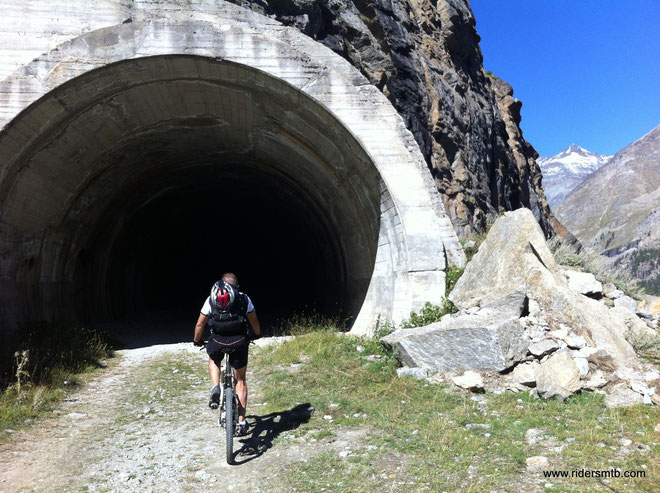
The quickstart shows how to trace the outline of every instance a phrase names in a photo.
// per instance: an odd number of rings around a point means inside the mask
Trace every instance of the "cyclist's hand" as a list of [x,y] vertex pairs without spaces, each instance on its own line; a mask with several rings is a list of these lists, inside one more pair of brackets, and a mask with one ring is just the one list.
[[261,337],[261,335],[256,335],[253,328],[250,326],[248,326],[247,331],[247,336],[250,341],[251,342]]
[[202,340],[198,341],[193,341],[194,346],[202,348],[206,346],[206,341]]

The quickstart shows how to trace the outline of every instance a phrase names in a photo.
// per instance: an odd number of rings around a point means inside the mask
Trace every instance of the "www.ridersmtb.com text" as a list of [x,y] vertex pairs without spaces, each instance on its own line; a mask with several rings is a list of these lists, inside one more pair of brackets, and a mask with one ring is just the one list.
[[553,470],[543,471],[543,476],[547,478],[630,478],[646,478],[646,471],[642,470],[623,471],[619,469],[591,470],[589,469],[577,469],[568,471],[562,470]]

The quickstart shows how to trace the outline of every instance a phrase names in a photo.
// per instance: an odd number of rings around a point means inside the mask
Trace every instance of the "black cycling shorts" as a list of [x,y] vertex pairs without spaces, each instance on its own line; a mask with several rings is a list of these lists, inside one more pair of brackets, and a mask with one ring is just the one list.
[[215,334],[211,334],[211,337],[206,346],[207,352],[210,358],[220,367],[224,356],[223,349],[232,347],[233,351],[229,353],[229,359],[230,363],[234,369],[240,369],[246,366],[248,362],[248,356],[249,340],[246,335],[230,336],[222,336]]

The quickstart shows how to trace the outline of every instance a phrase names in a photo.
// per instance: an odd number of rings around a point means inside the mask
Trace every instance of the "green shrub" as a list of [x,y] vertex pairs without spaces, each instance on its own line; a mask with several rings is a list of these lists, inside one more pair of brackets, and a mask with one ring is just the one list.
[[455,286],[458,280],[464,272],[464,269],[457,268],[450,266],[446,272],[446,278],[445,283],[446,281],[445,295],[448,296]]
[[388,335],[396,330],[396,326],[392,322],[388,320],[383,320],[379,317],[377,321],[373,336],[373,339],[378,340]]
[[411,328],[424,326],[438,321],[445,315],[458,312],[458,311],[454,304],[446,298],[443,305],[443,306],[434,305],[428,302],[421,309],[419,314],[415,312],[410,312],[410,318],[402,322],[401,328]]

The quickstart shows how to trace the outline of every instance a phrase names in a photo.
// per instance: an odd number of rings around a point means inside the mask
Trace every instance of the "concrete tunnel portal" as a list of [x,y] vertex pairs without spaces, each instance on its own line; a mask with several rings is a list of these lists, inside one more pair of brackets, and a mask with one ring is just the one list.
[[[122,23],[98,33],[85,33],[22,67],[0,83],[1,112],[0,150],[0,338],[5,338],[32,321],[125,320],[142,314],[173,319],[194,319],[209,288],[223,271],[235,271],[266,322],[310,309],[347,318],[355,333],[368,334],[378,320],[400,320],[427,301],[439,303],[444,295],[444,270],[448,261],[461,265],[465,258],[414,139],[385,97],[341,57],[291,28],[236,6],[220,3],[218,29],[210,33],[207,21],[186,29],[205,38],[171,36],[181,25],[162,21]],[[129,52],[111,51],[103,58],[110,32],[123,41]],[[213,39],[216,56],[209,56],[208,37]]]
[[[20,218],[48,219],[51,225],[44,240],[57,255],[41,254],[40,270],[60,272],[66,283],[42,287],[51,291],[53,316],[88,319],[129,318],[143,311],[194,318],[211,286],[223,271],[235,271],[263,314],[272,319],[311,310],[354,317],[366,293],[376,254],[380,215],[379,175],[360,146],[331,116],[310,102],[307,111],[299,102],[300,94],[277,80],[261,87],[249,86],[250,68],[194,57],[164,56],[118,62],[73,80],[60,90],[84,95],[77,100],[75,113],[43,130],[43,138],[23,155],[29,165],[23,180],[34,200]],[[107,70],[122,74],[141,73],[140,81],[102,90],[97,81],[105,81]],[[199,71],[223,71],[221,79],[200,79]],[[196,74],[176,73],[187,66]]]

